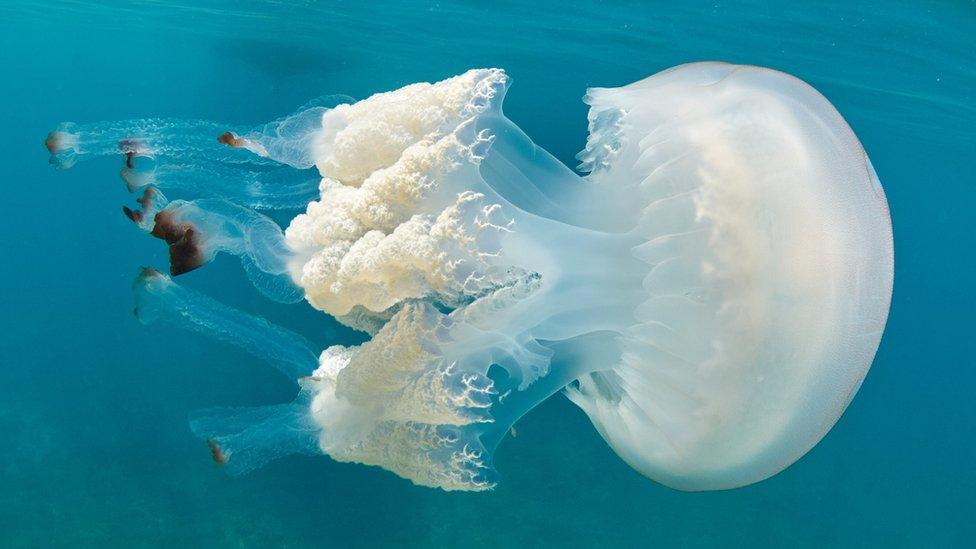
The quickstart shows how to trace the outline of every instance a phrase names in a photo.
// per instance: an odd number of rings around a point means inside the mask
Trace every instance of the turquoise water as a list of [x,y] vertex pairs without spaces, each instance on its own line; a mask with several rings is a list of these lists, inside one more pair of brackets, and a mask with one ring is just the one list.
[[[0,6],[0,83],[4,197],[0,223],[0,546],[548,546],[874,546],[964,546],[975,538],[976,494],[973,309],[976,131],[976,5],[970,2],[920,4],[728,2],[686,3],[684,7],[625,2],[494,3],[490,10],[477,3],[247,2],[162,2],[8,2]],[[215,119],[248,125],[278,117],[323,92],[361,97],[416,81],[441,79],[473,67],[502,66],[515,80],[504,109],[535,141],[569,164],[586,139],[586,108],[579,99],[588,85],[620,86],[676,64],[706,59],[765,65],[796,74],[822,91],[846,117],[866,148],[888,193],[895,233],[896,277],[890,320],[873,368],[850,408],[821,444],[787,471],[757,485],[728,492],[683,494],[647,481],[618,459],[575,407],[557,395],[518,423],[518,437],[504,441],[495,458],[503,483],[492,493],[458,494],[416,487],[382,470],[309,457],[289,457],[242,478],[224,476],[185,424],[188,413],[199,408],[286,402],[295,390],[263,364],[238,350],[161,325],[146,328],[133,319],[130,283],[139,265],[165,265],[164,249],[133,228],[118,210],[132,199],[115,176],[118,159],[96,159],[61,174],[50,169],[41,139],[59,122],[160,116]],[[222,257],[211,267],[185,275],[183,283],[287,326],[321,345],[356,342],[356,335],[306,307],[270,304],[250,286],[233,258]]]

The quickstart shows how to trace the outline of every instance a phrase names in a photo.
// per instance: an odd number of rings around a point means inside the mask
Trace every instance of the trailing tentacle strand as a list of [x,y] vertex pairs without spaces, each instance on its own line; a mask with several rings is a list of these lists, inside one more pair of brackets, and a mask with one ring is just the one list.
[[[152,224],[147,223],[145,213],[136,213],[126,210],[126,215],[157,238],[164,240],[169,245],[170,273],[175,276],[194,270],[209,262],[220,252],[239,256],[252,283],[269,298],[287,303],[302,299],[302,290],[292,282],[288,272],[288,263],[292,254],[285,244],[282,231],[274,221],[258,213],[223,200],[202,199],[194,201],[177,200],[169,203],[154,215]],[[142,202],[148,202],[145,193]]]
[[293,380],[310,375],[318,366],[318,360],[313,345],[302,336],[270,323],[264,319],[224,305],[204,295],[177,284],[168,276],[150,268],[144,268],[134,282],[133,287],[136,302],[135,315],[144,324],[162,320],[234,345],[263,360]]

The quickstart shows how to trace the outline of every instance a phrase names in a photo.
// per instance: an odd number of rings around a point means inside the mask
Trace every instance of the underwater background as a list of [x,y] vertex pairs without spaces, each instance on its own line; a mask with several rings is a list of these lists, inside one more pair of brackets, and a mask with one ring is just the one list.
[[[0,546],[320,546],[972,546],[976,537],[976,374],[974,220],[976,212],[976,2],[681,2],[490,2],[373,2],[9,1],[0,4],[0,170],[3,192],[0,212]],[[494,457],[503,481],[490,493],[450,493],[419,487],[377,468],[332,462],[328,457],[290,456],[241,478],[224,475],[186,425],[188,412],[215,406],[252,406],[290,401],[295,388],[257,358],[164,323],[143,327],[132,315],[131,281],[141,265],[165,267],[165,247],[145,237],[119,210],[134,200],[114,174],[119,158],[97,158],[61,174],[49,167],[43,137],[61,121],[87,122],[152,116],[209,119],[249,126],[279,117],[324,92],[361,98],[410,83],[439,80],[475,67],[502,67],[513,79],[504,112],[540,145],[571,166],[586,137],[586,106],[579,100],[588,86],[621,86],[674,65],[701,59],[769,66],[801,77],[826,95],[848,121],[867,150],[888,195],[895,234],[895,289],[889,322],[873,367],[849,409],[822,442],[788,470],[756,485],[726,492],[680,493],[646,480],[613,454],[583,413],[558,394],[522,419]],[[300,332],[318,345],[357,343],[362,337],[308,307],[271,304],[248,283],[235,258],[220,256],[211,267],[182,276],[181,283]]]

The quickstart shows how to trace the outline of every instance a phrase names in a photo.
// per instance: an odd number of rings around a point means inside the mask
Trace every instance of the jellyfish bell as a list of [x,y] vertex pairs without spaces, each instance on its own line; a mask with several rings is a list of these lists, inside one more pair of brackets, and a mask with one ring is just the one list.
[[624,334],[622,360],[613,370],[585,377],[567,394],[584,409],[616,452],[640,472],[667,485],[690,490],[730,488],[762,480],[785,468],[813,447],[836,422],[864,379],[878,346],[887,316],[893,280],[892,233],[886,199],[876,174],[861,145],[842,117],[820,93],[798,79],[769,69],[713,63],[680,66],[622,88],[589,91],[591,133],[613,147],[589,147],[583,155],[594,167],[589,180],[601,185],[636,183],[645,197],[644,222],[649,240],[632,251],[652,268],[644,282],[649,299],[634,311],[638,322]]
[[893,272],[891,227],[884,192],[856,136],[826,99],[799,79],[772,70],[719,63],[695,63],[670,69],[628,86],[588,90],[590,139],[579,157],[586,176],[577,175],[532,142],[501,110],[510,79],[498,69],[473,70],[441,82],[415,84],[353,103],[310,109],[264,126],[262,146],[288,170],[315,166],[321,176],[317,196],[282,230],[269,219],[229,200],[144,200],[144,210],[159,210],[145,227],[170,245],[173,275],[181,273],[191,250],[194,269],[221,252],[239,255],[252,280],[271,298],[296,290],[310,305],[372,336],[360,346],[334,345],[317,354],[302,337],[184,288],[163,274],[142,275],[135,286],[141,320],[165,319],[242,346],[296,380],[296,402],[251,410],[216,410],[196,415],[190,426],[237,473],[290,452],[324,452],[337,460],[382,466],[418,484],[453,490],[485,490],[497,483],[491,454],[521,416],[560,389],[588,415],[599,433],[629,465],[658,482],[683,490],[725,489],[757,482],[787,467],[817,443],[838,419],[867,373],[886,322]]

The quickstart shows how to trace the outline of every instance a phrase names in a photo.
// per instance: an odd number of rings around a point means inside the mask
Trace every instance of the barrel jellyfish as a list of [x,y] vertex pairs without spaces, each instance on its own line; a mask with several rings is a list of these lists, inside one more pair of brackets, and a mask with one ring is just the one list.
[[[498,482],[491,455],[517,419],[560,390],[584,412],[612,449],[636,471],[680,491],[727,489],[755,483],[781,471],[811,449],[837,421],[867,375],[886,322],[893,284],[893,242],[886,197],[867,155],[845,120],[821,94],[793,76],[765,68],[710,62],[678,66],[620,88],[597,88],[587,91],[589,136],[576,173],[540,148],[503,114],[502,102],[511,80],[502,69],[473,70],[437,83],[418,83],[362,100],[321,99],[276,122],[246,130],[204,121],[148,120],[59,127],[45,142],[59,169],[100,153],[121,156],[123,181],[141,197],[123,211],[140,228],[169,246],[169,274],[145,267],[133,284],[140,322],[167,321],[236,344],[266,361],[297,384],[294,402],[252,409],[214,409],[193,414],[190,427],[228,471],[238,474],[290,453],[324,453],[339,461],[380,466],[420,485],[451,490],[486,490]],[[317,349],[302,336],[181,286],[172,277],[200,267],[220,253],[236,255],[256,286],[272,300],[303,302],[370,336],[364,344]],[[291,208],[297,213],[284,230],[260,211]],[[168,201],[168,188],[201,198]]]

